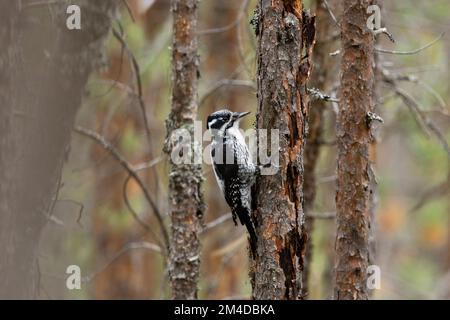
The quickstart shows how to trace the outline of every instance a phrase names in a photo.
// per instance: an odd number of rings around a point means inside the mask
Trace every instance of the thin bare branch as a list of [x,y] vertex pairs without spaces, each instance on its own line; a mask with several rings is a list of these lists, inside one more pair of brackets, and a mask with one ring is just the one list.
[[[169,245],[169,238],[167,230],[164,224],[163,218],[157,206],[150,195],[149,191],[144,184],[142,180],[133,169],[133,167],[108,141],[97,133],[91,130],[78,126],[74,128],[74,131],[81,135],[85,136],[91,139],[97,143],[105,149],[125,170],[136,182],[144,194],[147,201],[150,205],[156,217],[163,235],[165,244],[168,251]],[[147,230],[151,227],[148,224],[139,219],[137,222]]]
[[450,192],[450,169],[449,167],[449,172],[447,175],[446,180],[431,188],[424,192],[416,203],[410,210],[410,212],[415,212],[422,208],[427,202],[433,199],[439,198],[441,197],[448,196],[449,190]]
[[400,97],[404,103],[408,108],[414,116],[416,120],[424,129],[427,133],[429,131],[433,133],[442,146],[450,159],[450,148],[448,143],[444,135],[440,130],[422,110],[419,104],[414,97],[413,97],[408,93],[402,89],[394,85],[393,89]]
[[135,17],[134,16],[131,8],[127,0],[122,0],[122,2],[126,8],[127,11],[133,23],[137,22],[136,21]]
[[383,81],[399,96],[410,111],[418,124],[422,127],[423,131],[428,135],[434,134],[434,135],[441,144],[450,159],[450,148],[445,136],[435,124],[431,120],[427,115],[422,109],[419,102],[411,95],[397,85],[397,80],[417,81],[410,76],[399,75],[393,75],[388,71],[382,68],[381,73],[383,77]]
[[93,273],[87,276],[82,277],[81,281],[84,283],[90,282],[110,266],[122,256],[132,250],[142,249],[160,253],[162,252],[161,248],[157,245],[146,241],[142,241],[140,242],[136,242],[128,243],[110,258],[100,269]]
[[153,167],[162,161],[165,158],[162,156],[160,156],[150,161],[134,165],[133,168],[133,169],[137,172],[148,169]]
[[[417,76],[413,75],[397,75],[396,74],[395,79],[401,81],[408,81],[421,86],[437,100],[439,104],[440,110],[443,112],[447,112],[447,105],[443,98],[438,92],[425,82],[421,80]],[[388,71],[383,70],[384,74]]]
[[332,176],[319,177],[317,180],[318,183],[328,183],[335,182],[337,178],[337,176],[335,175],[330,175]]
[[57,199],[57,202],[66,202],[74,204],[79,207],[77,221],[76,219],[77,224],[81,227],[83,227],[82,222],[81,223],[82,216],[84,209],[84,204],[81,202],[75,200],[69,199]]
[[380,53],[390,54],[401,55],[413,55],[421,52],[430,47],[440,40],[441,40],[445,33],[441,33],[438,37],[429,43],[417,49],[409,51],[400,51],[390,50],[379,48],[375,48],[376,51]]
[[307,91],[310,96],[312,100],[312,101],[317,100],[322,100],[328,102],[334,102],[339,103],[339,99],[332,97],[329,95],[322,93],[319,89],[315,88],[308,88]]
[[324,212],[322,213],[313,213],[307,214],[307,217],[314,219],[322,219],[326,220],[331,219],[335,219],[336,217],[336,212]]
[[201,232],[202,234],[207,232],[216,227],[229,220],[231,220],[232,217],[231,212],[229,212],[227,213],[222,215],[218,218],[206,224],[204,228],[203,228]]
[[142,82],[140,74],[140,68],[138,63],[133,53],[126,42],[122,35],[115,29],[113,29],[113,34],[116,39],[120,42],[127,53],[131,61],[137,87],[137,92],[138,100],[141,112],[143,117],[144,123],[144,128],[147,138],[150,150],[151,152],[152,148],[151,137],[148,118],[146,112],[146,108],[145,103],[143,97]]
[[145,229],[147,231],[151,233],[153,237],[160,247],[162,247],[161,241],[150,226],[139,218],[139,214],[135,211],[130,202],[128,196],[127,190],[128,184],[132,177],[131,175],[128,175],[124,182],[122,189],[122,191],[124,202],[127,208],[130,212],[135,220],[139,222]]
[[236,19],[229,24],[225,26],[221,27],[204,30],[198,32],[198,35],[207,35],[225,32],[230,30],[238,26],[247,11],[248,6],[249,4],[249,0],[245,0],[242,4]]
[[393,36],[387,29],[387,28],[384,27],[379,29],[373,30],[372,31],[373,35],[376,36],[380,34],[384,34],[388,37],[391,42],[395,43],[395,40]]
[[221,79],[214,85],[209,89],[208,89],[206,93],[200,98],[199,105],[200,106],[212,95],[218,90],[223,87],[228,86],[237,86],[246,87],[251,89],[256,90],[256,86],[254,82],[249,80],[229,79]]
[[322,1],[330,15],[332,19],[339,28],[341,28],[341,26],[333,12],[330,7],[327,0],[322,0]]

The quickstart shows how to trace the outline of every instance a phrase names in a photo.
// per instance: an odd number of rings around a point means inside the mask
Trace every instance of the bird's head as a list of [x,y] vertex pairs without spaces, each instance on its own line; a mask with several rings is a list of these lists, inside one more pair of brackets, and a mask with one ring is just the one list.
[[224,133],[228,129],[234,126],[237,127],[239,126],[239,122],[242,118],[251,112],[233,112],[227,109],[223,109],[215,112],[209,115],[207,119],[207,129],[211,130],[211,133],[215,131],[220,133]]

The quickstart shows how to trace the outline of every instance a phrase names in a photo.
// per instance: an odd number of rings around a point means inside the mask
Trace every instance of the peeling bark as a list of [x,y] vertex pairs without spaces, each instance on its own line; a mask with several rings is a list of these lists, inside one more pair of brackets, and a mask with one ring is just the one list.
[[[305,251],[303,282],[303,294],[307,296],[308,290],[308,283],[313,250],[312,243],[312,234],[314,226],[314,219],[308,216],[314,209],[314,203],[316,196],[316,175],[315,170],[319,159],[321,144],[323,140],[324,110],[328,107],[326,102],[322,100],[311,101],[311,105],[308,120],[308,133],[305,147],[304,162],[305,173],[304,174],[304,195],[305,201],[304,210],[306,215],[305,228],[308,238]],[[329,92],[336,77],[336,57],[330,57],[329,53],[333,51],[333,45],[336,41],[334,35],[338,30],[322,0],[316,0],[316,41],[313,52],[313,69],[309,85],[324,92]],[[337,5],[335,0],[329,0],[328,4],[333,8]]]
[[301,290],[304,250],[306,238],[304,227],[303,198],[303,154],[308,106],[306,86],[310,71],[310,57],[314,38],[314,19],[302,10],[302,2],[298,0],[289,1],[274,0],[270,1],[260,0],[255,18],[258,38],[258,51],[257,55],[258,69],[257,79],[258,87],[257,129],[268,129],[269,141],[271,133],[269,129],[278,129],[280,145],[279,152],[279,171],[274,175],[259,176],[254,189],[254,209],[253,216],[258,236],[258,251],[250,271],[253,290],[253,298],[258,299],[301,299]]
[[[196,299],[200,262],[200,247],[199,236],[200,224],[204,208],[201,184],[203,180],[201,164],[174,164],[171,160],[171,166],[169,180],[169,200],[172,234],[169,263],[169,273],[173,299]],[[174,130],[182,128],[188,131],[193,136],[198,104],[197,97],[199,58],[198,60],[197,21],[197,0],[173,0],[171,9],[173,14],[172,75],[172,109],[167,122],[168,138],[166,142],[165,151],[170,155],[174,149],[179,147],[177,142],[171,141],[170,137]],[[194,153],[201,152],[193,142],[191,146]]]
[[374,106],[373,96],[374,82],[374,37],[365,24],[369,16],[366,12],[367,7],[373,4],[373,0],[343,0],[344,11],[341,23],[342,58],[341,69],[340,106],[336,129],[338,150],[336,207],[337,221],[335,273],[336,277],[334,299],[368,299],[368,295],[366,282],[369,259],[370,192],[371,185],[370,172],[369,146],[371,140],[367,114]]
[[2,48],[0,55],[0,248],[0,298],[30,299],[37,297],[38,285],[38,274],[37,261],[40,235],[46,223],[55,195],[62,166],[67,152],[74,120],[81,101],[89,74],[102,63],[101,51],[105,37],[109,31],[116,1],[94,1],[80,0],[70,3],[80,5],[83,11],[82,30],[70,31],[66,28],[66,1],[53,6],[55,16],[49,15],[47,3],[37,4],[31,1],[1,1],[0,3],[0,41]]

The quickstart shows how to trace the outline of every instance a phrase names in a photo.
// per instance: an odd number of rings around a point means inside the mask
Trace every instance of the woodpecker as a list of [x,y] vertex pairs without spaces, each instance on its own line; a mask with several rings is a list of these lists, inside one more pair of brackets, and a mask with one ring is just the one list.
[[253,256],[255,255],[257,238],[254,226],[251,219],[251,188],[257,173],[257,168],[254,164],[244,138],[239,129],[239,123],[242,118],[251,112],[234,112],[224,109],[210,114],[207,119],[207,127],[210,131],[212,136],[211,153],[212,162],[215,175],[218,184],[231,210],[234,223],[237,225],[237,219],[248,229],[250,247]]

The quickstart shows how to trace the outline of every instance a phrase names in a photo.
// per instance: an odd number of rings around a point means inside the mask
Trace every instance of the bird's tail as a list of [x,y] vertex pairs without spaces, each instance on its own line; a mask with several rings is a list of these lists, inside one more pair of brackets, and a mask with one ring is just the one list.
[[245,208],[241,207],[240,206],[239,210],[238,214],[237,214],[240,220],[241,224],[243,224],[246,228],[249,234],[249,241],[251,252],[253,257],[256,257],[257,241],[257,237],[255,229],[253,224],[251,220],[250,213]]
[[257,236],[253,224],[250,220],[250,217],[249,219],[249,223],[246,224],[246,227],[249,233],[249,239],[250,247],[252,254],[252,255],[255,259],[256,255],[257,245]]

